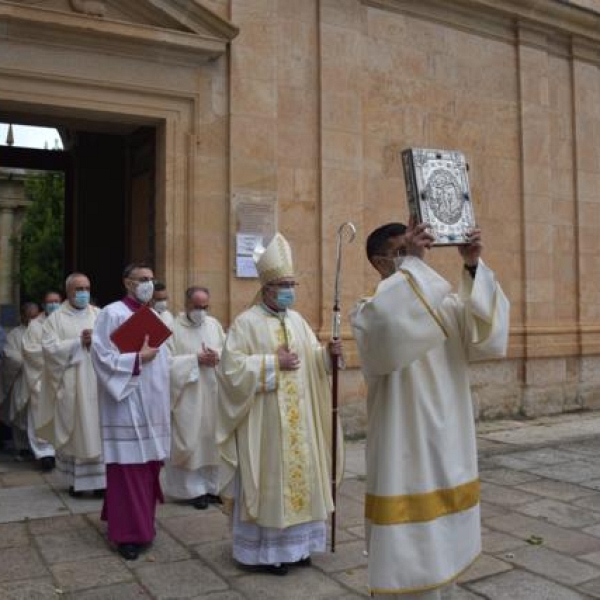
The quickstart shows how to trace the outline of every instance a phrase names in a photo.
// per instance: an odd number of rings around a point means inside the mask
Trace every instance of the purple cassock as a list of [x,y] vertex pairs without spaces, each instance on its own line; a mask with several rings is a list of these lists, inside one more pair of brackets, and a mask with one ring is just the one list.
[[92,357],[97,377],[104,457],[106,463],[107,483],[102,518],[108,521],[108,538],[118,544],[149,544],[155,537],[155,512],[157,503],[163,501],[159,480],[159,473],[163,460],[169,456],[170,444],[170,411],[168,350],[164,344],[152,361],[141,365],[138,353],[120,353],[110,339],[110,334],[142,305],[128,297],[104,307],[97,318],[92,345]]

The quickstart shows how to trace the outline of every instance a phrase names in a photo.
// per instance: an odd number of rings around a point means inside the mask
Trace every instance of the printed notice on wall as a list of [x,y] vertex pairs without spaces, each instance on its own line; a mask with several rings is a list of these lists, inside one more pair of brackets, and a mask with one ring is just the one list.
[[242,278],[258,278],[254,260],[254,254],[263,250],[272,238],[276,231],[276,198],[274,193],[240,192],[233,195],[236,216],[235,263],[236,276]]
[[246,278],[257,278],[258,275],[254,260],[252,256],[236,255],[236,273],[237,277]]

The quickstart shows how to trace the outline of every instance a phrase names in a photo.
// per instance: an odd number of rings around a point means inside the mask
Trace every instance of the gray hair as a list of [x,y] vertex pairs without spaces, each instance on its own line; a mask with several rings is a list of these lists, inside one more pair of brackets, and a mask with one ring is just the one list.
[[89,278],[84,273],[80,272],[74,272],[67,276],[67,277],[65,281],[65,289],[67,292],[69,288],[73,281],[76,277],[85,277],[89,282]]
[[196,292],[203,292],[209,296],[210,296],[210,292],[208,288],[201,286],[192,286],[188,288],[187,288],[185,292],[185,296],[186,300],[191,300]]

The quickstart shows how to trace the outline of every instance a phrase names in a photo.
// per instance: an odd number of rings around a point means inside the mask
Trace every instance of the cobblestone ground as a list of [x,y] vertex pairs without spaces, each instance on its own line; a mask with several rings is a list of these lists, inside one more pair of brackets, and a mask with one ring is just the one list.
[[[38,599],[75,598],[85,600],[175,599],[184,598],[220,600],[253,599],[318,599],[367,597],[363,520],[364,467],[362,442],[351,442],[348,449],[346,479],[339,491],[337,552],[315,556],[312,567],[293,569],[285,578],[239,571],[230,559],[231,545],[228,521],[216,507],[201,511],[171,501],[160,507],[156,543],[135,562],[124,562],[106,542],[104,525],[99,518],[100,500],[70,498],[62,489],[55,474],[43,475],[33,462],[16,462],[11,456],[0,454],[0,599]],[[525,422],[501,422],[479,425],[479,434],[484,554],[460,580],[455,600],[486,598],[496,600],[565,600],[600,597],[600,413],[593,413]]]

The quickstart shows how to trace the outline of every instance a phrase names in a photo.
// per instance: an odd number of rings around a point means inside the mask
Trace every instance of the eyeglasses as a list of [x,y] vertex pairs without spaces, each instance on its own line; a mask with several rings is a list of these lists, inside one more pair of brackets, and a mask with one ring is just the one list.
[[283,289],[295,288],[299,286],[299,283],[295,282],[280,282],[278,283],[269,283],[268,286],[276,288]]

